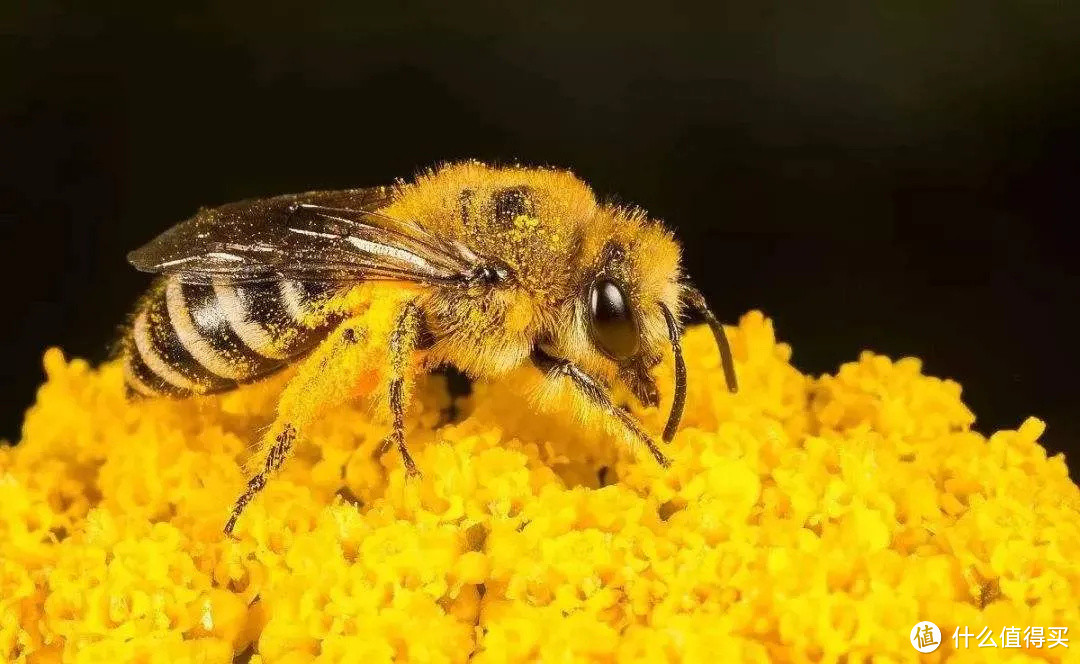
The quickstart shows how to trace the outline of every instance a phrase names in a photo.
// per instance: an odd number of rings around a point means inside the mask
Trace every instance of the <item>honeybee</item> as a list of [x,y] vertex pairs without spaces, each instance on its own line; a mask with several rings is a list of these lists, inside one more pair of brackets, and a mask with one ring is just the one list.
[[637,209],[600,203],[588,185],[567,171],[547,168],[495,167],[473,161],[446,165],[392,186],[288,195],[205,208],[127,256],[136,269],[161,275],[136,308],[121,345],[127,391],[131,397],[184,397],[227,391],[297,364],[281,395],[274,420],[258,444],[259,458],[225,525],[230,534],[245,507],[287,459],[296,441],[322,412],[362,395],[390,429],[379,451],[397,448],[408,474],[419,474],[405,441],[404,416],[417,375],[450,364],[472,379],[496,379],[529,364],[539,370],[537,390],[564,389],[625,437],[642,442],[660,465],[670,462],[643,427],[609,395],[609,386],[619,380],[644,406],[658,406],[659,394],[650,373],[669,346],[674,353],[675,392],[662,439],[670,442],[679,424],[685,402],[686,370],[680,346],[681,314],[695,309],[712,328],[730,391],[738,389],[731,352],[720,323],[680,268],[680,247],[670,232]]

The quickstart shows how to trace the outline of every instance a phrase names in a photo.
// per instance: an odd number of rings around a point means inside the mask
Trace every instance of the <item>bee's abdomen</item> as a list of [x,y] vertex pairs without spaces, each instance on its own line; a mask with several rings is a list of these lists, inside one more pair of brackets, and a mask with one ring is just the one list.
[[125,382],[130,395],[182,397],[227,391],[239,385],[260,379],[284,367],[313,348],[327,333],[334,321],[317,315],[319,305],[332,291],[332,285],[285,280],[236,285],[186,284],[169,277],[140,303],[124,344]]

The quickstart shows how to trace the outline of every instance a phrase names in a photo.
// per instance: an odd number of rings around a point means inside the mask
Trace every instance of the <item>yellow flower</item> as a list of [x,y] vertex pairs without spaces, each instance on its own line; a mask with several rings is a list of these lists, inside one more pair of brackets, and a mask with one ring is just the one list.
[[[244,481],[238,462],[273,410],[281,377],[214,398],[127,403],[116,364],[93,368],[52,348],[44,357],[47,376],[15,448],[0,448],[0,660],[4,662],[301,662],[619,662],[918,661],[907,632],[921,619],[937,622],[945,638],[930,660],[974,661],[1011,655],[1077,662],[1078,647],[1007,651],[953,647],[954,628],[1080,626],[1080,493],[1060,456],[1050,458],[1037,442],[1045,426],[1035,418],[987,438],[974,430],[958,384],[922,375],[920,362],[865,353],[832,376],[808,377],[791,366],[791,347],[777,341],[770,320],[753,311],[728,331],[738,365],[740,392],[728,393],[709,332],[691,328],[684,339],[690,380],[684,426],[669,447],[670,470],[556,413],[539,414],[506,386],[478,385],[452,424],[441,421],[450,399],[439,376],[421,382],[408,434],[423,478],[406,478],[395,455],[373,456],[385,431],[356,406],[328,414],[245,514],[233,539],[220,534],[229,505]],[[667,410],[628,406],[654,432],[662,427]],[[669,363],[656,371],[662,394],[673,392]]]

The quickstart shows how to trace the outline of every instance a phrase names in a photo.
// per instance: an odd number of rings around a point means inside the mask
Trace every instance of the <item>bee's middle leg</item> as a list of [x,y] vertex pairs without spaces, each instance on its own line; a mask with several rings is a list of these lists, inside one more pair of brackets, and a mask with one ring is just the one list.
[[552,357],[538,348],[533,351],[531,359],[534,365],[549,376],[556,375],[566,376],[580,393],[609,416],[613,416],[635,437],[644,443],[657,462],[665,468],[670,466],[670,461],[662,452],[649,435],[631,415],[614,403],[603,386],[571,361]]
[[397,318],[389,340],[390,368],[391,374],[388,389],[388,397],[392,421],[392,429],[383,441],[379,449],[379,454],[385,453],[392,447],[396,447],[400,453],[407,474],[414,477],[419,476],[420,472],[407,448],[404,431],[404,415],[409,395],[406,385],[413,377],[413,370],[410,363],[413,352],[422,346],[424,341],[423,336],[421,310],[415,302],[407,302]]

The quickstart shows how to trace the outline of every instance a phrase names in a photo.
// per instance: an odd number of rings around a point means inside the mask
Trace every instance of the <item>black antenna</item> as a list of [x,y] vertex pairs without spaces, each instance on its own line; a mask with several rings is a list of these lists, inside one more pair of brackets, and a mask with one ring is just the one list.
[[667,324],[671,344],[675,360],[675,392],[669,417],[662,436],[663,442],[670,442],[674,436],[681,420],[684,409],[686,397],[686,367],[680,343],[680,333],[676,319],[665,304],[659,303]]

